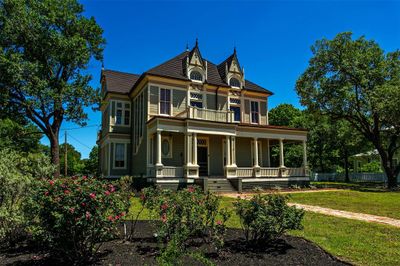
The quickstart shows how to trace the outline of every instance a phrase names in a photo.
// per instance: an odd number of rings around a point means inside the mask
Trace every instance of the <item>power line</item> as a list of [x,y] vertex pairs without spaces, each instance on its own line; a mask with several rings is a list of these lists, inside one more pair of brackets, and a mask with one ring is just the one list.
[[98,127],[101,125],[97,124],[93,124],[95,125],[89,125],[80,127],[70,128],[61,128],[60,131],[67,130],[74,130],[86,128],[93,127]]
[[91,147],[90,147],[83,143],[81,141],[74,137],[69,133],[67,133],[68,135],[80,144],[85,147],[89,149],[90,150],[93,148]]

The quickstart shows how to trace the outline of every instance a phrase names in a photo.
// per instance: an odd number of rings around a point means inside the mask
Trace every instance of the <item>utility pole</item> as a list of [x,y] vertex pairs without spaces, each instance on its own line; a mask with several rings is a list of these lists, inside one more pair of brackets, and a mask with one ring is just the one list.
[[65,149],[64,147],[65,152],[64,159],[64,176],[67,177],[67,168],[68,170],[67,165],[67,131],[65,131],[65,140],[64,145]]

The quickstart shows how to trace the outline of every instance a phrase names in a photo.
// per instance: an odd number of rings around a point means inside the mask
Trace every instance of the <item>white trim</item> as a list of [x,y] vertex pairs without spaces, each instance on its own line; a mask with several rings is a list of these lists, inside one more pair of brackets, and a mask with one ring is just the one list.
[[262,182],[279,181],[308,181],[310,180],[309,177],[293,177],[285,178],[279,177],[281,178],[244,178],[242,179],[242,183],[253,182]]
[[[261,119],[260,104],[260,100],[258,100],[252,99],[254,100],[250,100],[249,105],[250,110],[249,115],[250,115],[249,120],[250,124],[260,125],[261,123]],[[257,102],[258,104],[258,112],[257,110],[258,116],[258,123],[253,122],[252,119],[252,102]]]
[[[124,143],[116,141],[117,142],[112,142],[111,145],[114,145],[113,154],[113,169],[127,169],[127,143]],[[116,144],[120,144],[124,145],[124,167],[119,167],[115,166],[115,160],[116,148]]]
[[[158,115],[160,116],[164,116],[168,117],[173,116],[173,91],[174,89],[163,87],[158,87],[159,90],[158,91],[159,96],[158,99]],[[161,111],[161,89],[168,90],[170,91],[170,113],[168,114],[162,114]]]
[[[262,139],[258,139],[257,141],[258,147],[258,161],[256,165],[263,167],[262,155]],[[254,166],[254,140],[251,140],[251,161]]]
[[[132,104],[131,101],[117,100],[111,100],[111,104],[112,103],[114,102],[115,108],[114,119],[110,119],[110,126],[126,127],[130,127],[131,123],[131,108]],[[121,124],[117,124],[117,111],[120,110],[122,111],[121,121]],[[125,111],[129,111],[129,117],[128,124],[125,124]],[[117,106],[119,102],[123,106],[120,108]],[[127,108],[126,109],[125,104],[129,104],[129,107]],[[111,114],[112,112],[112,104],[111,106]]]

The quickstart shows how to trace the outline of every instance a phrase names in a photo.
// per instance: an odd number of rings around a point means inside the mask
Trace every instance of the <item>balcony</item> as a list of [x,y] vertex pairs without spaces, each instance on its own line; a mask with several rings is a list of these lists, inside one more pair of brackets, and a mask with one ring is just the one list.
[[199,108],[197,107],[189,106],[187,110],[187,117],[193,119],[197,119],[211,121],[217,122],[232,123],[237,123],[240,121],[235,121],[234,118],[234,112],[232,111],[224,111],[208,109]]

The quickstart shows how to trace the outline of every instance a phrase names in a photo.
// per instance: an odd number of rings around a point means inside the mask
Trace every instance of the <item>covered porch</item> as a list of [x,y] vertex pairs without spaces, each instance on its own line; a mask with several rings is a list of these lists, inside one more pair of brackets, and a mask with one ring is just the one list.
[[[273,127],[267,128],[251,127],[236,125],[218,124],[214,126],[200,121],[172,120],[161,119],[149,126],[148,135],[148,167],[147,176],[158,178],[175,178],[184,179],[215,178],[240,179],[244,182],[272,178],[308,177],[307,166],[306,139],[306,131],[299,131]],[[303,148],[302,163],[295,167],[285,167],[285,144],[294,142],[301,144]],[[271,153],[272,147],[279,147],[279,163],[272,164]]]

